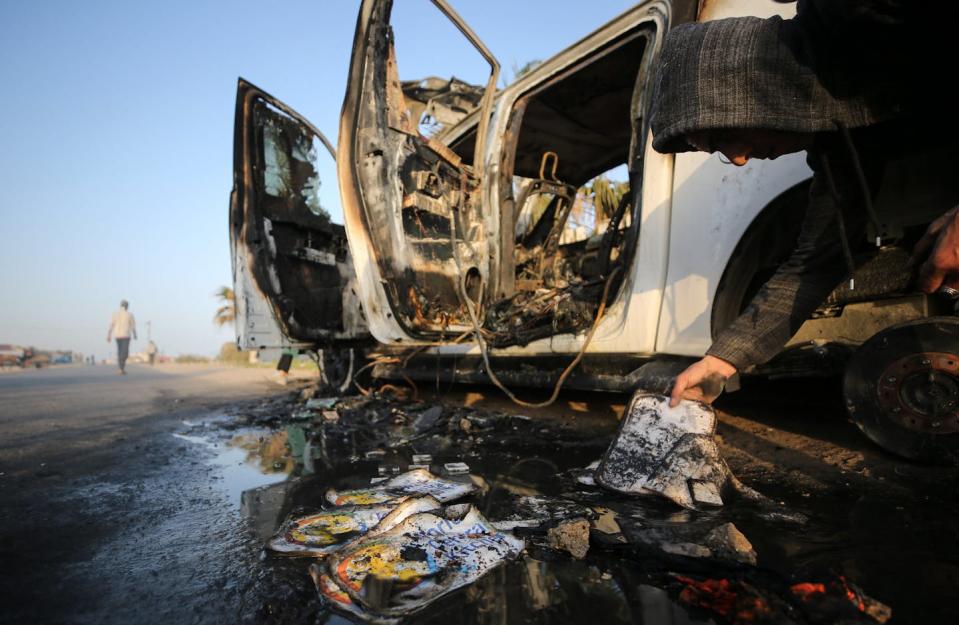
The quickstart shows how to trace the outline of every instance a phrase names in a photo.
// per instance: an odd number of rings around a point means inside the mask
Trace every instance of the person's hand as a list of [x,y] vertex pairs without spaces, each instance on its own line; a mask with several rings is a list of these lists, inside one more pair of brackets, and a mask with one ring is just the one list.
[[931,223],[924,235],[916,245],[909,263],[914,266],[925,260],[918,271],[918,286],[924,293],[933,293],[943,286],[959,289],[959,205],[947,212]]
[[671,393],[670,406],[674,407],[678,405],[682,399],[690,399],[710,403],[716,399],[722,391],[727,380],[737,372],[735,366],[721,359],[710,355],[706,356],[691,365],[676,377]]
[[111,337],[109,334],[106,339],[106,342],[109,343],[111,342]]

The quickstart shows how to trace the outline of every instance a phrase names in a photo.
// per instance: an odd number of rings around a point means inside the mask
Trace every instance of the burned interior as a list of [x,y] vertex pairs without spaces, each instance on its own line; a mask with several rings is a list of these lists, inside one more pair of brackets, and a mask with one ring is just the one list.
[[[619,37],[522,94],[509,112],[509,123],[499,155],[476,150],[476,136],[481,135],[483,90],[457,80],[400,81],[402,59],[397,57],[387,3],[376,3],[369,25],[362,92],[351,133],[364,220],[394,317],[408,335],[424,340],[450,338],[473,329],[465,301],[476,303],[485,340],[493,346],[521,345],[542,337],[585,330],[594,320],[604,291],[611,302],[622,282],[637,240],[636,198],[638,190],[625,179],[640,180],[641,161],[633,156],[642,127],[639,102],[652,27],[641,26]],[[489,198],[492,176],[499,176],[499,197]],[[481,168],[497,159],[500,165],[485,175]],[[619,181],[602,174],[616,169]]]
[[644,78],[641,69],[651,31],[644,28],[627,34],[520,98],[512,112],[503,173],[512,176],[512,184],[502,184],[503,227],[514,235],[511,240],[504,238],[504,264],[498,294],[485,322],[493,345],[523,344],[537,338],[585,329],[593,320],[603,293],[615,294],[631,259],[638,232],[633,213],[638,189],[627,180],[615,180],[605,174],[615,169],[626,179],[627,163],[631,163],[629,178],[638,182],[641,163],[630,157],[634,137],[638,135],[642,122],[634,112]]
[[343,326],[361,322],[344,312],[353,270],[349,257],[344,227],[333,223],[319,196],[321,182],[317,161],[325,148],[319,132],[284,106],[242,80],[238,96],[238,119],[245,120],[237,129],[236,156],[243,163],[241,180],[236,181],[234,204],[231,216],[234,237],[245,244],[252,257],[250,265],[258,288],[267,295],[275,308],[276,318],[290,338],[318,343],[350,329]]

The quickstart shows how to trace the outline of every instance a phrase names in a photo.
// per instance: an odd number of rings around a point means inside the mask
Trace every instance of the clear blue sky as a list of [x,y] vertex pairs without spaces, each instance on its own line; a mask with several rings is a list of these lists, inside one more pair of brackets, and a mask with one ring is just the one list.
[[[216,2],[169,0],[162,2],[96,1],[72,2],[9,0],[0,4],[0,293],[0,342],[78,350],[103,357],[112,352],[105,339],[109,317],[121,298],[129,299],[142,335],[134,350],[144,347],[146,320],[153,322],[153,336],[164,352],[214,354],[232,335],[232,329],[219,331],[211,324],[217,286],[231,284],[227,221],[228,196],[232,183],[232,129],[236,77],[243,76],[302,113],[334,141],[359,2],[338,1]],[[498,58],[506,73],[529,60],[547,58],[633,5],[631,0],[559,1],[452,0],[458,10]],[[442,25],[436,39],[451,43],[440,54],[426,44],[437,12],[427,0],[396,0],[398,61],[402,78],[455,74],[470,81],[483,74],[474,52]]]

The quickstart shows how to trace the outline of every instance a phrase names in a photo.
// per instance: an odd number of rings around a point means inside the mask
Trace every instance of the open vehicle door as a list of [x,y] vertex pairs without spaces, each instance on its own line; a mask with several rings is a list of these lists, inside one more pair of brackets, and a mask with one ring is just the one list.
[[343,226],[333,223],[326,208],[336,195],[321,191],[321,171],[331,179],[335,164],[334,150],[323,134],[289,107],[240,78],[237,93],[234,146],[234,186],[231,195],[230,222],[238,344],[241,349],[290,348],[308,349],[353,345],[370,339],[354,286],[355,280]]
[[[425,103],[414,95],[428,93],[433,86],[424,80],[420,88],[400,80],[391,19],[392,0],[364,0],[359,14],[339,136],[338,177],[346,225],[358,277],[359,292],[374,336],[382,342],[401,340],[436,340],[466,331],[472,327],[465,302],[468,297],[481,317],[494,287],[499,259],[494,233],[498,230],[498,216],[483,210],[485,189],[484,160],[486,137],[499,66],[488,50],[444,0],[431,0],[463,35],[462,46],[475,48],[491,69],[484,89],[451,81],[449,88],[465,94],[453,108],[427,98]],[[479,116],[475,137],[467,148],[454,152],[442,141],[442,131],[425,129],[422,115],[436,121],[448,120],[450,116],[462,118],[478,108]]]

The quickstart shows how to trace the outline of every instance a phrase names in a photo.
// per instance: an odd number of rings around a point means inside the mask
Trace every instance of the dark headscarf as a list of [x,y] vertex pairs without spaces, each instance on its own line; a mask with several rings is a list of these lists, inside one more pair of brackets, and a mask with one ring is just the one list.
[[685,140],[686,133],[717,129],[766,129],[807,133],[834,131],[840,123],[850,129],[877,123],[895,116],[895,108],[873,89],[837,89],[834,75],[820,67],[815,70],[817,42],[810,40],[811,32],[801,21],[744,17],[681,25],[670,31],[665,39],[655,80],[650,123],[653,135],[653,147],[664,154],[694,150]]

